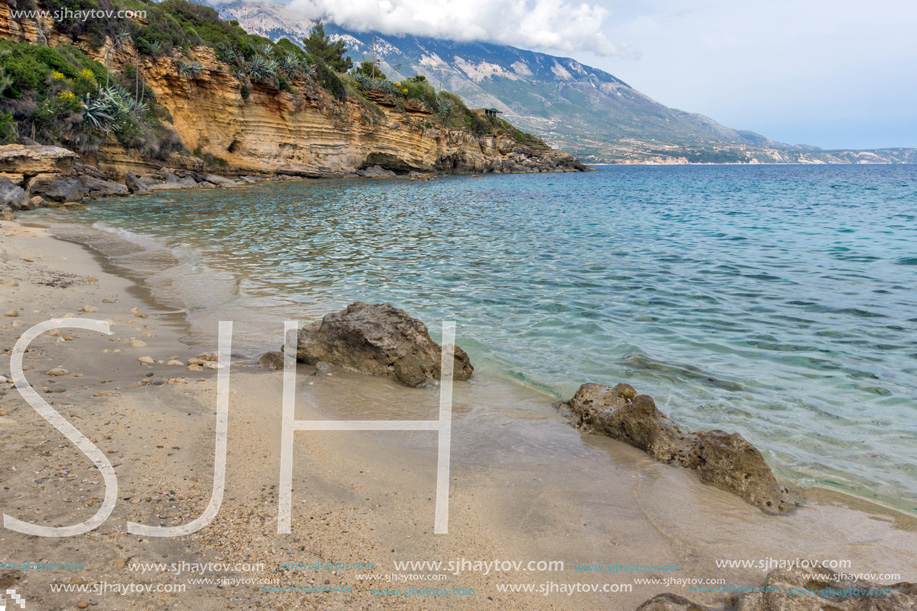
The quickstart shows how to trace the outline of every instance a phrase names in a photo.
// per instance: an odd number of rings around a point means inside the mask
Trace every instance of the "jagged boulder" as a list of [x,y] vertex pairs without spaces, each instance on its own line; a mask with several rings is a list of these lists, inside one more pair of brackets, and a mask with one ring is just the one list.
[[791,508],[786,489],[779,484],[758,450],[738,433],[729,434],[718,430],[702,432],[686,432],[657,408],[653,399],[647,395],[638,395],[632,386],[623,383],[613,387],[589,383],[581,386],[572,399],[564,405],[579,428],[603,434],[643,450],[659,461],[696,470],[702,481],[732,492],[769,513],[784,513]]
[[25,190],[15,184],[8,178],[0,177],[0,205],[5,205],[13,210],[30,209],[30,199]]
[[[389,304],[370,304],[355,302],[340,312],[328,314],[321,321],[305,327],[298,334],[297,359],[310,365],[322,361],[372,375],[389,377],[404,385],[415,387],[430,379],[439,379],[441,375],[441,347],[430,338],[427,328],[422,322]],[[468,380],[473,372],[473,368],[466,353],[456,345],[454,353],[453,375],[455,380]]]
[[107,179],[86,175],[79,177],[82,185],[89,197],[96,198],[111,196],[123,196],[129,193],[128,188],[124,185]]
[[140,179],[134,174],[129,172],[126,176],[125,181],[125,185],[131,195],[140,192],[148,192],[147,185],[140,181]]
[[33,197],[40,196],[48,201],[61,203],[80,202],[86,194],[80,179],[52,174],[40,174],[29,180],[28,189],[29,195]]

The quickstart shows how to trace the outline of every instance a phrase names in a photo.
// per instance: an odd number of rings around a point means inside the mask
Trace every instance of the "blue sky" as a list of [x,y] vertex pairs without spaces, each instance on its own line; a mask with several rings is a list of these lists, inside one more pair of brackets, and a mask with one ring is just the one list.
[[435,36],[463,40],[484,40],[569,56],[609,72],[666,105],[709,116],[729,127],[753,130],[780,141],[838,148],[917,147],[917,0],[770,0],[766,3],[731,0],[443,0],[293,0],[289,3],[311,16],[323,16],[350,29]]
[[853,2],[848,0],[747,2],[654,0],[637,4],[612,0],[601,3],[608,12],[602,33],[620,49],[618,55],[602,56],[587,52],[573,52],[577,59],[611,72],[662,103],[709,116],[730,127],[750,129],[784,142],[813,144],[827,148],[917,147],[917,2],[881,0]]

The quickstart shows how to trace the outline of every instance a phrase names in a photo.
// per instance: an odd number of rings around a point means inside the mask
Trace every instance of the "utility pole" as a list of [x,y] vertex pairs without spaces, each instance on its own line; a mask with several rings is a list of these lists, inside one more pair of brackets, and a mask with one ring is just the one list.
[[375,80],[375,66],[376,62],[375,45],[375,36],[373,32],[372,37],[372,73],[371,78]]

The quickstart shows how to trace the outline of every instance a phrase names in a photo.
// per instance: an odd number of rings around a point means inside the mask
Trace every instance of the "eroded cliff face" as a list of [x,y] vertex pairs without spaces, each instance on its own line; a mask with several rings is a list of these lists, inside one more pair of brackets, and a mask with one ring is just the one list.
[[[139,65],[145,82],[154,90],[157,102],[171,113],[171,124],[185,148],[198,158],[210,155],[227,161],[227,170],[237,173],[277,173],[307,176],[339,176],[377,165],[396,172],[536,172],[581,171],[587,169],[570,155],[541,146],[517,142],[509,136],[477,136],[466,130],[453,130],[435,126],[427,112],[415,105],[402,112],[393,107],[364,105],[352,100],[340,103],[309,79],[291,83],[296,93],[284,92],[269,84],[253,83],[248,98],[243,100],[241,84],[232,75],[228,66],[216,60],[213,50],[202,46],[194,50],[195,59],[204,67],[202,73],[192,78],[179,74],[177,57],[139,58],[130,43],[114,49],[107,45],[96,49],[80,40],[74,41],[54,30],[53,24],[31,20],[10,20],[9,7],[0,1],[0,37],[54,46],[65,43],[75,44],[93,58],[115,70]],[[130,172],[139,174],[155,166],[111,139],[87,159],[120,180]],[[203,164],[190,157],[172,159],[169,164],[192,168]]]
[[175,61],[170,58],[143,62],[143,72],[157,99],[172,115],[173,124],[187,149],[220,157],[237,171],[272,172],[321,176],[346,174],[375,165],[398,172],[420,171],[473,172],[575,171],[584,169],[572,156],[546,148],[522,146],[509,137],[477,136],[466,130],[452,130],[434,127],[427,114],[418,108],[402,112],[382,106],[382,115],[353,101],[339,102],[308,80],[291,83],[298,93],[283,92],[270,85],[254,83],[248,98],[243,100],[241,86],[232,76],[227,66],[215,60],[211,48],[197,50],[196,57],[205,69],[193,79],[179,75]]

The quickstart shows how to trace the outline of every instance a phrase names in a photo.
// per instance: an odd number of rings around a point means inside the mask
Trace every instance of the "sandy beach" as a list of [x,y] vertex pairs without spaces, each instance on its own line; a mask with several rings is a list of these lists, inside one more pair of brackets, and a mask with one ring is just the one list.
[[[156,526],[180,526],[198,517],[210,500],[213,475],[217,370],[192,363],[218,351],[216,327],[208,344],[189,340],[182,313],[166,307],[130,279],[114,275],[101,257],[80,245],[53,238],[46,229],[4,222],[0,228],[0,347],[0,375],[9,378],[13,343],[31,326],[52,318],[111,320],[111,335],[67,329],[35,339],[24,359],[26,377],[39,394],[106,454],[118,477],[118,502],[111,516],[97,530],[71,538],[43,538],[0,529],[0,587],[16,589],[33,609],[633,609],[657,594],[668,591],[720,609],[730,594],[690,591],[685,580],[735,587],[760,585],[767,570],[718,566],[728,560],[807,559],[850,561],[846,572],[898,575],[883,582],[917,581],[917,520],[855,499],[813,489],[802,493],[803,506],[786,516],[768,516],[735,496],[703,484],[691,472],[657,463],[634,447],[572,429],[547,396],[486,375],[455,384],[449,534],[433,534],[437,436],[427,432],[299,432],[295,433],[292,534],[277,535],[283,373],[257,367],[250,355],[235,355],[231,369],[226,494],[216,519],[197,533],[172,539],[129,535],[127,521]],[[0,384],[0,451],[3,476],[0,506],[4,514],[35,524],[61,526],[81,522],[97,512],[105,492],[100,474],[82,453],[34,411],[8,381]],[[296,419],[430,419],[437,415],[439,390],[435,385],[414,389],[335,368],[329,374],[298,366]],[[577,565],[672,567],[665,572],[576,570]],[[264,340],[264,350],[276,350],[282,341],[280,330]],[[606,592],[566,591],[577,584],[596,584]],[[444,561],[440,570],[395,563]],[[638,583],[652,577],[681,579],[681,583]],[[535,592],[505,591],[522,584],[535,584]]]

